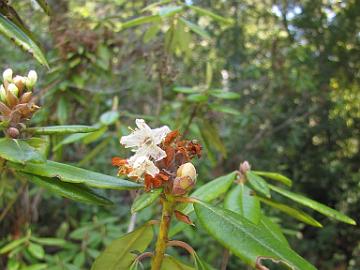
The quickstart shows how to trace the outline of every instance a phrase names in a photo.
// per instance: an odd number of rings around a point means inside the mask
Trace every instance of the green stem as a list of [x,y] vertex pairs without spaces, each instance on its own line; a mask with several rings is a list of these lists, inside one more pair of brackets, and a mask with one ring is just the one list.
[[160,270],[163,260],[165,253],[166,247],[168,240],[168,234],[172,216],[175,208],[176,203],[172,197],[164,199],[163,204],[162,215],[160,225],[159,235],[158,236],[154,255],[153,257],[151,266],[151,270]]

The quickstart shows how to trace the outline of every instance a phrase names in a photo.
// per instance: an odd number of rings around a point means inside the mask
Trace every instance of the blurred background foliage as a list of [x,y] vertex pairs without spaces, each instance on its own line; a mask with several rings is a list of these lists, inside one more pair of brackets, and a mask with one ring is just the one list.
[[[138,117],[144,118],[153,126],[165,124],[184,133],[189,138],[199,139],[204,147],[204,156],[198,163],[199,185],[237,168],[241,161],[248,160],[254,169],[280,172],[295,180],[294,189],[347,214],[360,222],[360,160],[359,149],[360,127],[360,35],[360,2],[356,0],[340,1],[332,0],[298,1],[294,0],[162,1],[158,4],[145,0],[100,0],[96,1],[50,0],[51,16],[47,16],[35,1],[9,1],[44,49],[50,66],[49,70],[41,66],[5,38],[0,37],[1,55],[1,70],[11,67],[18,73],[25,73],[29,68],[38,70],[41,87],[36,91],[42,109],[34,117],[32,124],[92,124],[101,126],[101,130],[88,134],[52,138],[51,158],[109,174],[117,174],[110,164],[111,157],[127,155],[117,140]],[[0,269],[23,269],[88,269],[94,259],[109,241],[127,230],[132,194],[127,192],[106,191],[105,195],[116,201],[116,207],[108,208],[78,204],[52,195],[37,187],[25,185],[12,179],[2,179],[0,185],[0,246],[16,239],[9,261],[0,260]],[[324,229],[312,228],[289,218],[282,218],[280,223],[290,237],[292,246],[321,269],[359,269],[360,233],[358,228],[330,221],[311,212],[324,225]],[[213,265],[220,265],[223,252],[216,243],[196,228],[188,228],[178,237],[192,242],[198,253]],[[138,215],[137,224],[141,223],[160,211],[156,206],[145,210]],[[241,263],[233,256],[227,269],[239,269]]]

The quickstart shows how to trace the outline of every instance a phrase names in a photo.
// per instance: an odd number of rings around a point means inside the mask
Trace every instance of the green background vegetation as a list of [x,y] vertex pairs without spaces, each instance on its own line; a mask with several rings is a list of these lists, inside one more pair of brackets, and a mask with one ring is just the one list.
[[[238,168],[240,161],[248,160],[254,169],[280,172],[294,180],[293,189],[343,212],[359,221],[360,203],[359,139],[360,135],[360,43],[360,2],[355,0],[343,1],[247,1],[187,1],[224,17],[218,18],[199,13],[190,8],[182,10],[164,10],[160,17],[135,25],[125,23],[135,18],[151,15],[151,10],[143,10],[151,1],[132,1],[114,0],[86,1],[59,0],[48,1],[53,11],[49,18],[38,6],[30,1],[12,1],[14,7],[42,45],[50,66],[49,71],[1,36],[0,71],[11,66],[17,74],[24,74],[30,69],[37,69],[40,79],[35,93],[42,93],[38,103],[43,107],[32,120],[33,125],[80,124],[97,124],[103,127],[92,135],[74,136],[68,145],[61,136],[52,138],[52,159],[73,164],[96,171],[116,175],[116,169],[111,167],[111,157],[128,155],[120,146],[118,139],[137,118],[144,118],[153,126],[166,124],[185,133],[188,138],[197,138],[204,146],[204,156],[197,164],[200,184]],[[12,237],[30,232],[35,237],[56,237],[63,240],[48,246],[43,243],[34,244],[18,260],[29,264],[47,264],[46,269],[87,269],[104,246],[127,230],[132,194],[128,192],[108,191],[103,193],[117,203],[115,207],[99,207],[76,203],[53,195],[37,187],[24,185],[14,179],[2,179],[0,185],[0,209],[5,209],[10,203],[12,208],[0,224],[0,245],[8,242]],[[359,228],[329,220],[315,213],[310,213],[324,225],[324,229],[312,228],[275,212],[274,216],[279,217],[294,249],[320,269],[359,269],[360,233]],[[178,238],[192,241],[193,248],[212,265],[219,265],[223,251],[216,242],[195,228],[187,228]],[[137,223],[141,224],[159,211],[157,206],[143,210],[138,216]],[[228,269],[240,269],[241,262],[232,256]]]

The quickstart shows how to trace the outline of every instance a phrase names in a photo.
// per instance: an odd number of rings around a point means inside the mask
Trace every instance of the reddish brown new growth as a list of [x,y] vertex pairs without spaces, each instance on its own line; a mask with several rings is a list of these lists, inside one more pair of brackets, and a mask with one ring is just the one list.
[[[173,189],[173,184],[176,178],[176,173],[179,167],[184,164],[188,162],[195,157],[201,157],[201,145],[194,141],[180,140],[180,135],[178,131],[171,131],[166,137],[160,146],[166,153],[167,156],[163,159],[154,163],[160,172],[157,175],[153,176],[149,174],[144,174],[144,179],[145,191],[150,191],[151,189],[163,187],[167,192],[171,192]],[[133,170],[128,164],[126,160],[116,157],[112,158],[112,164],[119,167],[119,174],[123,175],[127,175]]]
[[123,159],[119,157],[113,157],[112,160],[112,165],[118,167],[119,167],[118,174],[119,175],[128,175],[132,170],[132,169],[129,165],[128,167],[128,163],[126,159]]
[[163,186],[167,191],[171,191],[176,175],[177,169],[183,164],[187,163],[196,156],[201,158],[201,145],[193,141],[184,140],[180,140],[180,133],[177,131],[171,131],[166,137],[160,147],[165,151],[167,156],[162,160],[155,163],[161,172],[154,177],[150,175],[145,175],[145,190],[148,191],[153,188],[157,188]]

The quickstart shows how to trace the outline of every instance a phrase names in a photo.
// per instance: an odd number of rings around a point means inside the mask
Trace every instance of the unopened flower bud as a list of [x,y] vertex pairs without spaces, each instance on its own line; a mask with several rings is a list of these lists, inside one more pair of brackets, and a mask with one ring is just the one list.
[[195,167],[194,167],[192,163],[186,163],[182,165],[181,165],[177,171],[177,176],[174,180],[172,193],[175,195],[183,195],[185,194],[195,185],[197,176]]
[[177,171],[177,177],[183,177],[187,176],[191,178],[192,180],[196,181],[197,173],[196,175],[196,170],[193,164],[189,162],[180,166]]
[[11,138],[15,139],[19,137],[20,133],[18,129],[14,127],[10,127],[7,131],[7,133]]
[[6,103],[6,91],[3,85],[1,85],[0,88],[0,101],[1,101]]
[[9,68],[7,69],[3,72],[3,78],[4,82],[12,82],[12,79],[13,73],[12,69]]
[[245,175],[247,171],[248,171],[252,168],[251,167],[248,161],[244,161],[244,162],[240,164],[240,166],[239,170],[241,173],[241,174]]
[[22,92],[23,88],[24,90],[26,78],[22,76],[21,76],[18,75],[14,77],[13,82],[16,85],[20,92]]
[[7,89],[16,97],[18,97],[19,91],[19,90],[15,84],[14,83],[10,83]]
[[26,86],[28,90],[32,90],[32,89],[36,83],[38,78],[36,71],[32,70],[30,72],[29,70],[28,76],[25,82],[26,84]]

